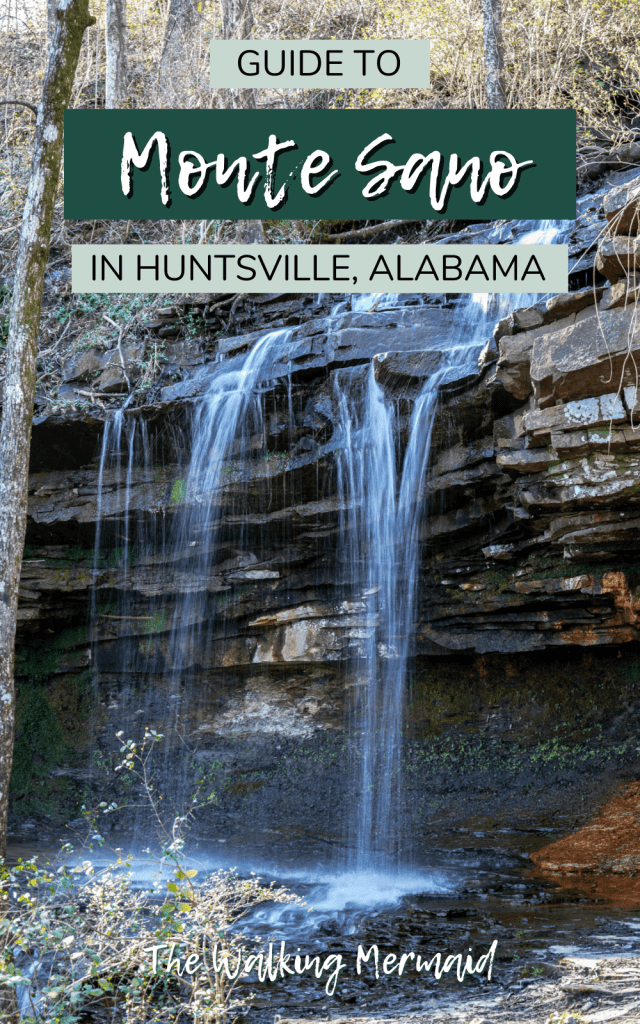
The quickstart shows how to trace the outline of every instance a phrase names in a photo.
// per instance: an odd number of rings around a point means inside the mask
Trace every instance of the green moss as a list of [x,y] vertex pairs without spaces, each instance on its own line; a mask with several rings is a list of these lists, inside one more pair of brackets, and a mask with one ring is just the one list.
[[142,654],[149,654],[153,648],[153,641],[152,636],[157,633],[163,632],[168,628],[167,623],[167,614],[165,610],[156,610],[153,614],[150,619],[142,622],[141,628],[141,632],[149,637],[149,640],[139,642],[139,649]]
[[26,683],[18,687],[16,706],[16,728],[10,791],[14,810],[21,814],[42,813],[50,815],[76,813],[77,794],[71,780],[60,777],[51,777],[52,770],[86,750],[90,741],[90,721],[93,702],[90,671],[76,676],[59,677],[48,688]]
[[63,631],[54,640],[32,639],[28,646],[17,650],[15,660],[15,672],[16,678],[24,677],[34,682],[41,682],[61,670],[63,656],[74,648],[87,643],[89,639],[88,628],[85,626]]
[[89,632],[86,625],[62,631],[58,636],[46,639],[32,638],[27,645],[17,649],[15,661],[16,691],[16,725],[14,755],[10,791],[15,810],[21,814],[39,813],[54,814],[75,814],[76,788],[70,780],[51,776],[52,769],[86,751],[90,743],[92,718],[95,702],[91,669],[86,668],[79,672],[65,671],[65,662],[73,664],[74,652],[88,644]]
[[96,561],[97,567],[106,569],[122,567],[126,561],[130,565],[135,565],[143,553],[143,549],[138,546],[132,546],[127,548],[123,547],[116,548],[99,552]]
[[634,561],[627,557],[613,558],[608,563],[569,562],[561,558],[539,557],[531,560],[532,572],[524,578],[530,580],[554,578],[568,578],[583,575],[591,575],[600,582],[604,574],[610,572],[623,572],[629,579],[640,578],[640,561]]
[[[62,732],[53,709],[40,690],[30,687],[21,692],[17,701],[16,716],[17,720],[10,791],[13,797],[22,800],[29,796],[34,797],[35,784],[41,784],[51,770],[61,759],[67,751]],[[33,804],[33,799],[27,802]]]
[[186,496],[186,479],[179,479],[174,482],[170,496],[170,503],[172,506],[176,506],[182,503]]

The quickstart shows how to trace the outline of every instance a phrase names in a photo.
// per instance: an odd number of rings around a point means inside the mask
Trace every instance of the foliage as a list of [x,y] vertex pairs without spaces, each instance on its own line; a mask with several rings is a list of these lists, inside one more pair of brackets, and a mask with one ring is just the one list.
[[[155,793],[150,773],[152,751],[163,737],[149,729],[140,743],[122,741],[123,760],[115,769],[133,775],[152,811],[162,849],[157,876],[150,890],[134,885],[131,859],[121,856],[98,872],[90,860],[78,856],[74,867],[67,864],[38,866],[34,859],[0,871],[4,913],[0,921],[0,984],[16,987],[22,1001],[22,1020],[54,1024],[73,1024],[103,1009],[124,1024],[158,1024],[180,1020],[223,1024],[250,1001],[241,960],[245,952],[258,953],[261,940],[240,932],[240,923],[256,905],[265,902],[301,902],[285,889],[262,885],[257,877],[240,878],[235,871],[217,871],[196,883],[197,871],[184,866],[183,852],[190,813],[167,824],[160,811],[161,797]],[[100,816],[113,813],[115,806],[102,804],[94,814],[85,813],[91,829],[89,850],[105,842],[95,826]],[[205,967],[193,973],[163,970],[169,954],[182,962],[191,954]],[[68,843],[61,851],[67,862],[73,851]],[[194,808],[202,803],[198,790],[191,801]],[[159,947],[155,965],[152,947]]]

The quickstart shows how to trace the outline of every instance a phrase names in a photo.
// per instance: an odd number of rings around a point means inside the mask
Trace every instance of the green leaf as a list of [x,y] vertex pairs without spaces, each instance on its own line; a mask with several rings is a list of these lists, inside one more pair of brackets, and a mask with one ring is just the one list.
[[189,878],[194,878],[198,873],[199,872],[195,869],[190,869],[185,872],[186,877]]
[[179,912],[190,912],[192,908],[190,904],[182,902],[178,904],[177,908]]
[[177,894],[179,891],[178,886],[173,882],[167,882],[167,888],[170,892],[175,893]]

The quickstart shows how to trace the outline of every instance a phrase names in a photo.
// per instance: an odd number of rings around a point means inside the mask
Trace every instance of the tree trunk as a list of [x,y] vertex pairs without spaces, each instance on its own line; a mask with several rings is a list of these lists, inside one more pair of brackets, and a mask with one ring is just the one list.
[[33,158],[26,202],[24,210],[13,282],[0,432],[0,856],[5,856],[8,797],[13,748],[15,705],[13,667],[19,581],[26,526],[29,452],[36,379],[36,359],[43,288],[62,153],[64,109],[69,103],[84,31],[94,21],[89,15],[89,0],[60,0],[56,28],[37,116]]
[[164,37],[163,50],[159,65],[158,89],[159,93],[157,103],[165,105],[175,105],[182,95],[186,96],[192,85],[191,78],[193,70],[188,54],[187,47],[195,31],[197,20],[197,13],[194,0],[170,0],[169,12]]
[[105,105],[106,109],[115,109],[121,107],[125,99],[127,64],[127,41],[126,0],[107,0],[106,15],[106,74]]
[[[250,39],[253,26],[253,16],[251,6],[251,0],[221,0],[222,18],[222,31],[224,39]],[[238,244],[264,244],[266,240],[261,220],[238,221],[236,228],[234,241]],[[249,89],[226,89],[225,107],[233,109],[255,109],[255,95],[253,90]]]
[[484,18],[484,52],[485,74],[486,105],[488,109],[502,109],[506,107],[506,98],[504,84],[504,69],[502,23],[500,0],[483,0]]
[[250,39],[253,26],[253,18],[251,6],[251,0],[221,0],[222,16],[222,31],[224,39]]

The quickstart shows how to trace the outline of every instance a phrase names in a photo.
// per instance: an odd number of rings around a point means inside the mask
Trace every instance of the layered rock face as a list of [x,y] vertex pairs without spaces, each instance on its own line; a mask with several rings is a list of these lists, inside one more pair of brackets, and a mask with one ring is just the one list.
[[[347,768],[358,755],[358,735],[346,727],[363,684],[365,645],[377,628],[364,583],[344,557],[347,508],[337,485],[337,458],[351,441],[338,400],[340,383],[362,384],[371,372],[395,410],[396,449],[402,459],[417,398],[454,345],[471,341],[472,323],[452,301],[428,302],[410,295],[394,308],[330,313],[331,303],[284,295],[258,298],[254,313],[260,328],[209,343],[205,335],[182,343],[171,327],[180,312],[169,308],[154,327],[171,340],[165,377],[147,407],[124,411],[105,443],[99,418],[52,416],[34,426],[28,533],[22,580],[18,672],[25,701],[36,681],[59,717],[57,753],[42,762],[48,778],[74,779],[108,792],[118,729],[147,725],[170,735],[180,793],[201,770],[218,790],[217,829],[227,816],[315,824],[338,835],[350,813],[358,781]],[[421,484],[421,563],[415,621],[405,623],[412,639],[412,689],[407,712],[416,738],[433,737],[452,723],[462,736],[479,729],[477,718],[508,707],[491,748],[519,737],[526,748],[528,720],[506,694],[504,679],[528,675],[512,658],[546,653],[560,667],[582,647],[625,652],[620,686],[635,686],[640,607],[640,398],[635,368],[640,342],[632,296],[636,287],[632,262],[610,265],[606,240],[597,258],[604,280],[501,318],[476,367],[443,376],[431,441],[430,467]],[[289,332],[256,376],[257,424],[214,455],[223,463],[211,502],[215,545],[205,527],[180,536],[176,527],[188,506],[205,500],[187,472],[199,407],[222,365],[233,370],[269,329]],[[618,186],[620,207],[605,213],[631,233],[613,238],[618,250],[635,245],[636,184]],[[462,671],[469,713],[435,711],[428,694]],[[117,386],[118,369],[102,358],[99,366],[69,365],[68,386],[82,387],[83,373],[99,373],[105,394]],[[579,276],[594,259],[598,219],[586,215],[575,251]],[[438,776],[438,755],[415,753],[407,799],[414,802],[424,773]],[[212,305],[207,296],[191,298],[188,312],[207,323]],[[538,722],[548,740],[554,714],[549,694]],[[183,615],[189,643],[176,648],[176,619]],[[500,696],[487,684],[486,656],[503,660],[492,664]],[[487,778],[485,789],[500,804],[500,787]],[[205,566],[200,555],[211,548],[216,556]],[[430,803],[421,797],[424,826]],[[75,725],[88,723],[81,739]]]

